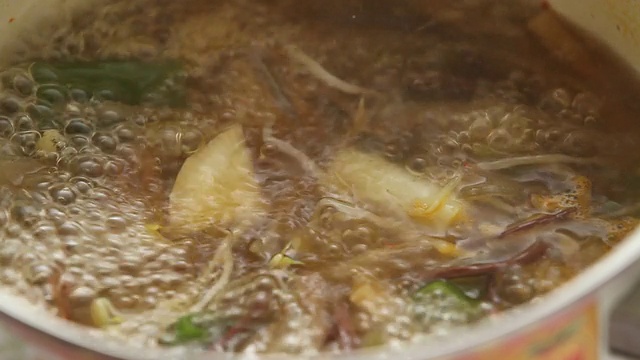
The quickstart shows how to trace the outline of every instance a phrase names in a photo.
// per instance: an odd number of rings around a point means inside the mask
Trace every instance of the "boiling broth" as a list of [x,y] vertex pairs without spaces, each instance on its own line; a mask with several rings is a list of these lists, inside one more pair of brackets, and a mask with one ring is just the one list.
[[440,335],[543,296],[597,260],[637,225],[639,189],[635,98],[637,85],[622,67],[543,8],[529,2],[469,1],[385,1],[195,0],[181,1],[117,1],[75,15],[52,34],[25,34],[14,51],[5,55],[13,65],[1,71],[0,114],[0,227],[0,283],[65,319],[100,329],[100,334],[147,346],[188,346],[229,351],[304,353],[322,351],[343,351],[410,340],[420,334]]

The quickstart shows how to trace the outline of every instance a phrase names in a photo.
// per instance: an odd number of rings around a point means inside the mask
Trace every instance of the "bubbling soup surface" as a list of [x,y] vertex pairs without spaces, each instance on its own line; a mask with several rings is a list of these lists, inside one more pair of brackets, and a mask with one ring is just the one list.
[[421,334],[442,335],[542,296],[598,260],[638,224],[640,185],[635,81],[603,51],[535,2],[473,1],[256,0],[116,1],[77,14],[56,26],[54,34],[25,34],[9,57],[12,65],[0,71],[0,280],[2,286],[50,310],[52,314],[96,329],[99,334],[146,346],[181,346],[239,352],[297,353],[334,352],[407,341]]

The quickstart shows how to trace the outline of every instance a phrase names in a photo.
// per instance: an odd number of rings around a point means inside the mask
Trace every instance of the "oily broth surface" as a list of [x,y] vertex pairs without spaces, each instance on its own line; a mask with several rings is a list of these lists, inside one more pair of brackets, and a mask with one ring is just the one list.
[[[449,242],[472,240],[536,213],[530,196],[563,191],[559,204],[574,204],[586,189],[573,175],[588,177],[593,190],[592,205],[598,211],[609,199],[627,206],[639,190],[622,177],[636,160],[637,134],[607,127],[606,103],[612,98],[547,55],[526,30],[525,23],[538,9],[512,7],[489,1],[470,1],[451,6],[433,1],[435,15],[421,14],[411,1],[395,5],[382,1],[313,2],[294,5],[289,1],[170,1],[144,0],[113,3],[77,17],[46,39],[25,37],[12,56],[16,65],[1,72],[0,107],[1,212],[0,281],[9,288],[65,318],[91,326],[90,305],[96,298],[105,298],[127,316],[122,324],[106,330],[111,335],[154,346],[166,328],[220,276],[220,269],[206,269],[224,236],[215,232],[173,237],[160,235],[154,225],[165,223],[168,196],[183,161],[232,123],[242,123],[263,195],[269,205],[270,221],[240,234],[233,250],[235,264],[231,282],[214,310],[234,315],[253,309],[268,309],[283,315],[253,337],[225,347],[230,350],[298,352],[345,347],[327,334],[332,327],[332,307],[354,292],[353,277],[381,279],[391,298],[376,304],[377,313],[348,308],[355,332],[362,335],[362,346],[404,340],[419,332],[446,333],[448,326],[472,321],[455,312],[455,304],[413,307],[409,294],[421,285],[415,267],[440,265],[447,259],[429,247],[392,248],[395,232],[364,220],[345,218],[329,208],[307,229],[324,189],[292,159],[261,142],[261,128],[272,123],[275,135],[310,157],[321,167],[327,167],[343,144],[362,99],[329,87],[287,56],[286,46],[294,44],[340,79],[385,94],[363,102],[369,124],[354,140],[358,146],[401,166],[435,184],[446,186],[456,174],[465,173],[458,192],[469,196],[486,194],[510,198],[501,205],[474,202],[468,207],[470,222],[448,229]],[[130,106],[70,91],[61,106],[48,108],[37,101],[38,89],[27,64],[35,60],[157,59],[178,58],[185,64],[188,108]],[[563,259],[559,245],[534,263],[513,266],[499,273],[494,300],[481,304],[487,312],[521,304],[558,286],[601,256],[635,221],[615,220],[585,234],[575,227],[568,236],[579,240],[580,250]],[[520,169],[492,174],[476,171],[472,164],[515,156],[561,154],[584,158],[603,156],[620,160],[605,170],[596,166]],[[266,262],[296,236],[312,244],[296,258],[306,264],[298,269],[272,271]],[[55,135],[61,144],[51,151],[42,151],[41,138]],[[59,118],[57,127],[44,127],[42,120],[53,113]],[[370,251],[394,254],[379,261],[367,257]],[[485,16],[464,17],[473,11]],[[291,291],[283,293],[283,281]]]

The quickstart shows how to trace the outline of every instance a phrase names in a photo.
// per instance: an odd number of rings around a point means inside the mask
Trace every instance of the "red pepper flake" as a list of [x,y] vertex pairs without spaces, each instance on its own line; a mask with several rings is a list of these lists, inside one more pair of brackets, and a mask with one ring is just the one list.
[[15,17],[14,19],[13,17],[8,20],[9,23],[13,23],[15,21]]

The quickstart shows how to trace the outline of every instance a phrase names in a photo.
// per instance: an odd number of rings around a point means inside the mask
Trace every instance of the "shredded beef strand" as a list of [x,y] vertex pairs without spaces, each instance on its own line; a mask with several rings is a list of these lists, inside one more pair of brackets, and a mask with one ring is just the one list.
[[444,267],[437,269],[430,269],[409,280],[418,280],[421,282],[434,279],[449,279],[474,276],[491,275],[500,270],[508,266],[519,264],[526,264],[537,260],[545,254],[549,246],[548,244],[540,240],[536,240],[534,243],[513,257],[502,261],[491,263],[484,263]]
[[522,222],[510,226],[499,235],[498,238],[503,238],[509,235],[532,228],[538,226],[558,221],[563,220],[575,213],[577,209],[572,207],[570,208],[564,209],[553,214],[548,214],[544,215],[531,219],[526,220]]

